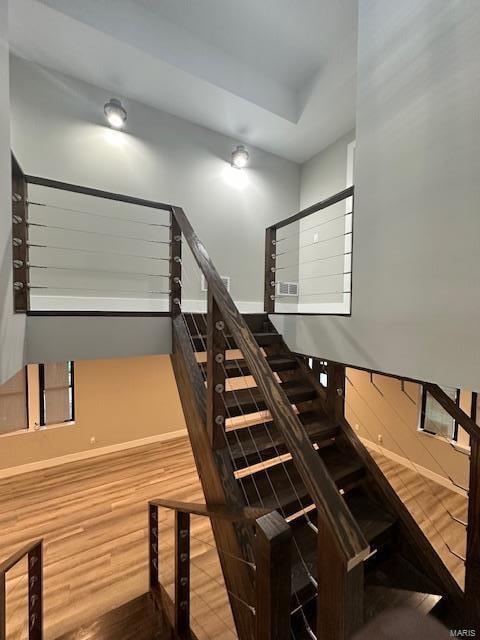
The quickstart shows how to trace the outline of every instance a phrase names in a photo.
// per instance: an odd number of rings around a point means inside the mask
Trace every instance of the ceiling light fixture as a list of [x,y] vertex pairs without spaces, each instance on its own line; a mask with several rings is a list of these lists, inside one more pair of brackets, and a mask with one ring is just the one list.
[[107,121],[112,128],[117,129],[122,129],[124,126],[127,119],[127,113],[119,99],[111,98],[104,106],[104,113]]
[[232,153],[231,159],[231,163],[234,168],[241,169],[247,166],[249,161],[250,156],[245,146],[243,145],[238,145]]

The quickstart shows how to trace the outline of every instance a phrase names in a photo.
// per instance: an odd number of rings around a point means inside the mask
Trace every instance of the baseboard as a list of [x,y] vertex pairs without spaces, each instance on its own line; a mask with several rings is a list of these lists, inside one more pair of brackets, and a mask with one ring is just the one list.
[[449,479],[442,476],[416,463],[413,463],[408,459],[362,437],[360,439],[365,446],[398,463],[406,467],[415,471],[421,475],[462,496],[467,497],[466,491],[452,484]]
[[187,429],[182,429],[174,431],[147,437],[131,441],[79,452],[58,457],[25,464],[5,469],[0,469],[0,479],[8,478],[22,474],[46,469],[70,463],[89,459],[109,454],[157,443],[166,442],[183,437],[187,437],[188,433]]

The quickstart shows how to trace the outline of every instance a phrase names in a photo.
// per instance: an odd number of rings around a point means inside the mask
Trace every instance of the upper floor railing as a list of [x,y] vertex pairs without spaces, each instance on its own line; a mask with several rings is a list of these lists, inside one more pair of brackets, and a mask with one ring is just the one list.
[[94,313],[132,313],[169,314],[170,277],[171,205],[24,174],[12,155],[12,239],[15,311],[23,313],[63,312]]
[[352,299],[353,214],[354,187],[353,186],[267,228],[265,242],[265,271],[264,308],[267,313],[350,315]]

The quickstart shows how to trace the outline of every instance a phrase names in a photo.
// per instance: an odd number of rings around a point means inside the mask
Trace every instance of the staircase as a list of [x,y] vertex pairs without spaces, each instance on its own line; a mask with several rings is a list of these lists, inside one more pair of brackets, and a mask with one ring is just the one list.
[[[169,291],[147,291],[160,297],[157,315],[172,318],[172,361],[195,460],[207,503],[201,514],[210,517],[239,640],[284,640],[303,637],[312,640],[345,640],[377,613],[394,606],[412,606],[424,612],[441,609],[447,617],[451,611],[468,613],[463,620],[478,626],[480,618],[480,473],[480,430],[474,420],[461,410],[437,385],[421,383],[471,437],[471,451],[465,592],[461,589],[347,421],[344,414],[345,366],[328,362],[326,388],[304,359],[292,353],[265,313],[242,316],[183,210],[176,206],[25,175],[15,162],[12,188],[15,195],[12,242],[15,273],[14,292],[16,313],[31,313],[30,245],[27,239],[28,219],[27,183],[127,204],[169,214],[170,223],[140,223],[169,230],[170,238],[157,243],[168,248],[169,256],[153,258],[169,264],[168,274],[157,274],[169,281]],[[287,252],[277,252],[277,230],[353,196],[353,187],[266,229],[264,311],[275,314],[278,259]],[[188,614],[188,575],[184,568],[189,513],[198,513],[198,505],[176,509],[178,582],[173,619],[169,621],[178,638],[191,638]],[[182,247],[188,248],[208,288],[207,313],[186,313],[182,302],[183,280],[188,275],[182,261]],[[155,505],[150,504],[150,587],[157,607],[168,613],[164,599],[158,600],[158,523]],[[40,603],[38,593],[32,604],[31,640],[41,640]],[[351,251],[345,250],[342,277],[351,275]],[[351,299],[351,277],[347,289],[338,292]],[[0,640],[6,636],[0,624]]]
[[[362,621],[368,621],[380,612],[391,607],[411,606],[427,614],[443,597],[457,603],[461,597],[460,589],[403,505],[393,494],[382,475],[374,472],[375,464],[345,420],[328,414],[328,403],[325,391],[303,360],[292,354],[265,314],[243,316],[270,369],[297,415],[327,472],[370,547],[370,552],[363,563],[362,593],[355,596],[362,604]],[[223,394],[227,416],[235,426],[228,427],[223,447],[230,459],[238,492],[249,506],[277,510],[290,524],[293,536],[292,587],[291,592],[292,632],[296,638],[307,637],[318,628],[316,599],[322,586],[322,576],[318,576],[317,511],[308,489],[291,456],[284,438],[275,421],[264,417],[267,406],[264,396],[257,386],[242,388],[251,372],[247,362],[233,350],[238,348],[234,336],[225,334],[227,358],[225,362],[226,388]],[[181,317],[189,332],[191,344],[196,353],[198,373],[207,380],[207,319],[205,315],[192,314]],[[334,379],[335,373],[333,365],[328,372]],[[209,487],[205,485],[204,490],[208,497]],[[341,404],[344,398],[337,396]]]

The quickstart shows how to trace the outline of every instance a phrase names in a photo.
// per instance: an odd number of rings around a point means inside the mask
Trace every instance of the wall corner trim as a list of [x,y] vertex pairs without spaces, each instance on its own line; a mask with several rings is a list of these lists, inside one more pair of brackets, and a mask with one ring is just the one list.
[[4,469],[0,469],[0,480],[23,474],[55,467],[70,463],[93,458],[105,455],[161,442],[165,442],[184,437],[188,437],[188,432],[186,428],[178,430],[126,442],[75,453],[25,464],[14,467]]

